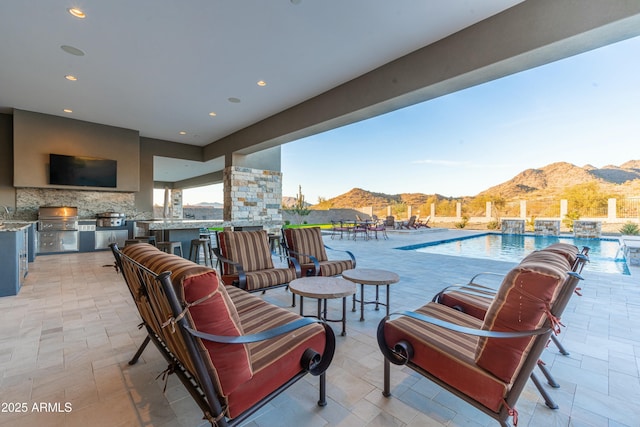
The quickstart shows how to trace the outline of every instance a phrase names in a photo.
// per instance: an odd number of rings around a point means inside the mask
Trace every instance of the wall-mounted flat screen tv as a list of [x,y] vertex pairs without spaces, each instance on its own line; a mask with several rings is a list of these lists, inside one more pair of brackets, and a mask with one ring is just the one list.
[[82,186],[99,187],[106,187],[115,188],[117,185],[117,161],[113,160],[87,157],[62,155],[58,154],[50,154],[49,171],[49,185],[56,185]]

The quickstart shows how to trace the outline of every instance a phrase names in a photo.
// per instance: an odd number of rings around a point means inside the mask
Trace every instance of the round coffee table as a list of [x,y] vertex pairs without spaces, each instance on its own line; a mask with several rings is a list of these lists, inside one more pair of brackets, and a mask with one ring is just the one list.
[[[346,336],[346,297],[356,293],[356,285],[339,277],[310,276],[293,280],[289,284],[289,288],[292,293],[300,296],[300,315],[303,315],[304,305],[304,297],[316,298],[318,300],[317,311],[317,317],[328,322],[342,322],[342,336]],[[342,319],[327,319],[327,299],[334,299],[337,298],[343,298]],[[322,305],[324,301],[324,308]]]
[[[360,285],[360,299],[357,301],[355,293],[353,297],[353,306],[352,311],[356,311],[356,301],[360,302],[361,316],[359,321],[364,321],[364,304],[375,304],[378,311],[380,305],[386,306],[386,314],[389,315],[390,296],[389,287],[390,285],[399,281],[399,277],[396,273],[384,270],[376,269],[363,269],[359,268],[346,270],[342,272],[342,277],[345,279]],[[372,285],[376,287],[376,297],[374,301],[364,301],[364,285]],[[379,301],[379,285],[386,285],[386,304]]]

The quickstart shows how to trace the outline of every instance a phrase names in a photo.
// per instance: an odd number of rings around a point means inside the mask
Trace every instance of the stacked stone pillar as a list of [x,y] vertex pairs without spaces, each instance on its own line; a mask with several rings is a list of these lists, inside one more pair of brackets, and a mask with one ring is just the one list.
[[235,227],[243,227],[262,226],[267,229],[279,228],[283,222],[281,209],[282,191],[282,172],[237,166],[225,167],[224,174],[224,206],[223,217],[225,222],[229,222]]

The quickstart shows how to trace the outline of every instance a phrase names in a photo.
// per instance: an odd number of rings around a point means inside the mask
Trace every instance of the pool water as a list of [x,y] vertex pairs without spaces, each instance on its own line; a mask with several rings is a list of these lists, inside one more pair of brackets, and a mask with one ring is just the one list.
[[630,273],[618,241],[613,239],[583,239],[568,237],[521,235],[506,235],[489,233],[481,235],[402,247],[398,248],[404,250],[414,250],[418,252],[486,259],[514,262],[518,262],[526,255],[533,251],[542,249],[551,244],[559,242],[572,243],[580,249],[584,246],[589,246],[589,262],[585,268],[592,271],[629,275]]

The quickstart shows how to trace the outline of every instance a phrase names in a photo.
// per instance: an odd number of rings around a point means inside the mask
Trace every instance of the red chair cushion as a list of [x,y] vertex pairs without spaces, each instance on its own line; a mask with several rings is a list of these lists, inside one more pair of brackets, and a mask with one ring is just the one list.
[[[483,329],[495,331],[525,331],[540,328],[547,320],[547,311],[564,284],[567,272],[566,263],[559,262],[556,264],[539,259],[558,255],[548,252],[524,260],[506,275],[494,299],[488,309],[484,319]],[[509,384],[517,374],[528,353],[535,337],[509,339],[489,338],[480,338],[476,354],[476,364]],[[565,264],[565,268],[559,267]]]

